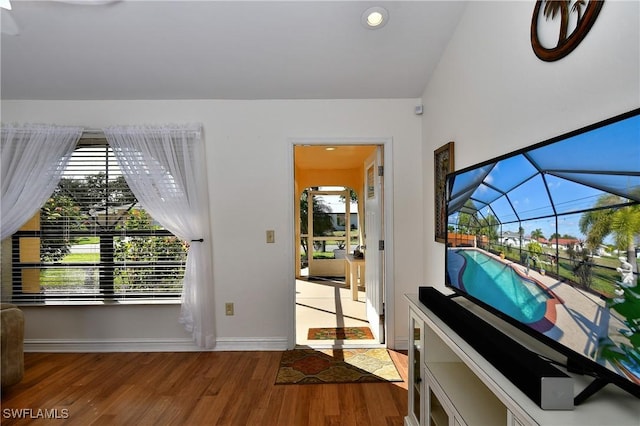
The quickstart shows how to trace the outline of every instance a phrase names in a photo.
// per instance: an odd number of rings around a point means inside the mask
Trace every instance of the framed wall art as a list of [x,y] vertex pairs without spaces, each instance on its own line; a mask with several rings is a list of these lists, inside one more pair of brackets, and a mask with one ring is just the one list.
[[454,142],[451,141],[434,151],[434,184],[435,188],[434,195],[435,219],[435,241],[444,243],[447,231],[446,192],[446,175],[454,170]]
[[589,0],[563,1],[537,0],[533,13],[531,24],[531,45],[536,56],[543,61],[552,62],[563,58],[573,51],[583,40],[594,24],[603,6],[604,0]]
[[370,199],[375,197],[375,187],[374,168],[372,164],[367,170],[366,174],[367,178],[367,182],[366,186],[367,190],[367,198]]

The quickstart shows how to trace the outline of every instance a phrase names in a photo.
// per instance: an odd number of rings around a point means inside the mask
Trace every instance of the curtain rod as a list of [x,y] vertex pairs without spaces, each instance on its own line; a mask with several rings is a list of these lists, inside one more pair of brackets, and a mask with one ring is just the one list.
[[106,139],[105,135],[102,129],[96,129],[86,128],[88,129],[84,129],[80,138],[81,139],[95,139],[97,138],[102,139]]
[[[80,139],[106,139],[103,129],[91,128],[84,128],[82,133]],[[195,131],[199,135],[201,131],[201,127],[195,128],[183,128],[179,126],[175,128],[178,130]]]

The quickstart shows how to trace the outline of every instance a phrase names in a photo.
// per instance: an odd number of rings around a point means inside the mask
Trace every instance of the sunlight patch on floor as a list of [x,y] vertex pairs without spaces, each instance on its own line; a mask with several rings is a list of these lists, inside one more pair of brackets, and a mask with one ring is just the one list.
[[377,343],[373,340],[351,340],[347,341],[321,340],[307,340],[309,328],[332,327],[348,327],[369,326],[366,318],[365,291],[359,291],[358,301],[352,301],[351,290],[344,285],[344,281],[340,279],[335,280],[331,279],[314,280],[298,279],[296,283],[296,343],[301,346],[322,347],[331,347],[344,342],[344,346],[355,347],[365,347]]

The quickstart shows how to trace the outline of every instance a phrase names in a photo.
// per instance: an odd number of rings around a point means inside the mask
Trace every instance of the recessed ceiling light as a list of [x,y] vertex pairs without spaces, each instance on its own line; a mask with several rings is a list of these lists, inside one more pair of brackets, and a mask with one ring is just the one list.
[[378,6],[374,6],[364,11],[361,18],[361,22],[364,27],[370,29],[377,29],[381,28],[385,25],[388,20],[388,13],[386,9]]
[[367,18],[367,23],[369,26],[376,27],[380,25],[383,21],[383,16],[381,13],[376,11],[369,14]]
[[326,147],[325,150],[329,151],[333,151],[337,149],[334,147]]

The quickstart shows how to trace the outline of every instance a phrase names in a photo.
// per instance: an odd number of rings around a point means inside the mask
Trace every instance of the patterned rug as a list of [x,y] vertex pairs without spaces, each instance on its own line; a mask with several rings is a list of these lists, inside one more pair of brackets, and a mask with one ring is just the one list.
[[403,381],[386,349],[382,348],[374,349],[328,349],[324,350],[300,349],[285,351],[282,356],[275,384],[310,384],[333,383],[360,383],[383,382],[396,382]]
[[309,328],[307,340],[347,340],[370,339],[374,338],[372,333],[369,327],[340,327],[336,328]]

